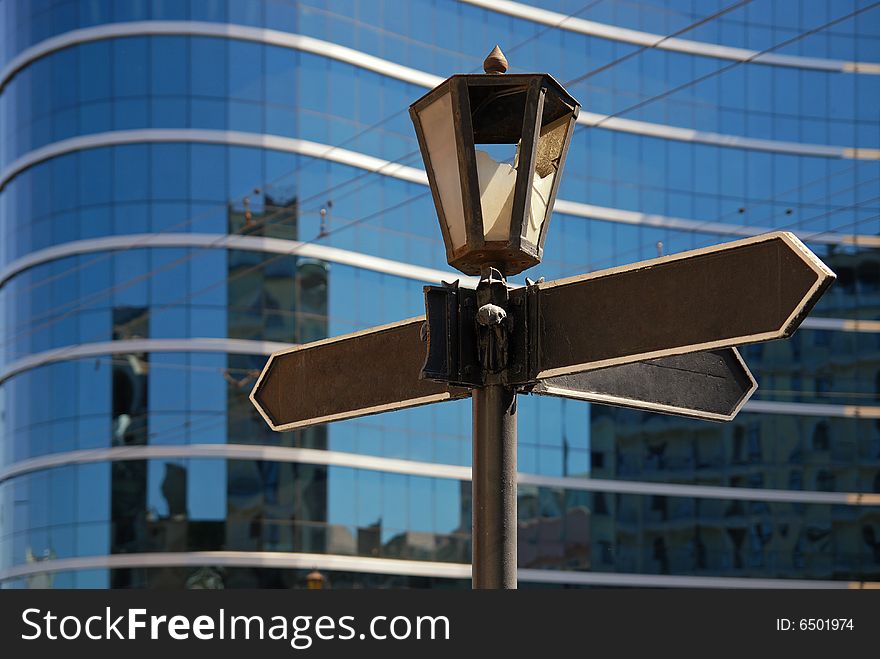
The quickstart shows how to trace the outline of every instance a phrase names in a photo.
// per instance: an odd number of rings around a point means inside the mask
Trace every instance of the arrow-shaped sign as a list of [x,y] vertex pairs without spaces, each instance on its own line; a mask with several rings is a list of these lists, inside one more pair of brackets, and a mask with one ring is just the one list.
[[577,399],[593,402],[716,421],[731,421],[757,388],[757,384],[735,348],[679,355],[595,370],[543,379],[531,389],[531,393]]
[[[518,346],[528,355],[510,383],[539,394],[567,397],[714,420],[731,420],[755,389],[755,382],[733,346],[790,336],[836,276],[791,233],[777,232],[740,241],[520,289],[527,302]],[[424,316],[284,350],[271,356],[251,393],[251,400],[273,430],[285,430],[470,396],[469,389],[420,378],[428,348],[441,357],[458,354],[457,331],[476,341],[476,326],[472,320],[439,335],[429,346],[422,338]],[[453,322],[445,316],[447,301],[444,297],[441,320]]]
[[536,380],[675,355],[789,337],[836,276],[795,235],[785,232],[774,233],[557,281],[536,284],[537,324],[533,325],[537,350],[533,350],[528,380]]
[[425,359],[426,344],[420,337],[425,318],[419,317],[355,333],[302,345],[272,355],[263,370],[250,396],[252,402],[273,430],[282,431],[317,424],[470,396],[469,390],[418,378]]

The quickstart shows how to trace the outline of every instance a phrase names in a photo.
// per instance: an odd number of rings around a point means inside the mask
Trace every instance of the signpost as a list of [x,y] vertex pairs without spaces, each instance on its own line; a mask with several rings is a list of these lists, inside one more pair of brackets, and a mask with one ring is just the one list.
[[[497,46],[484,63],[485,75],[453,76],[414,104],[410,110],[424,158],[450,264],[468,274],[481,274],[477,290],[461,288],[457,283],[425,288],[426,316],[297,347],[274,354],[267,363],[250,397],[271,428],[279,431],[470,396],[473,400],[473,583],[475,588],[516,588],[516,395],[522,393],[558,396],[717,421],[732,420],[758,386],[734,346],[791,336],[836,276],[791,233],[778,232],[562,280],[511,287],[505,277],[540,262],[553,203],[579,106],[550,76],[538,74],[503,75],[508,65]],[[515,147],[514,166],[496,161],[475,146],[481,142]]]

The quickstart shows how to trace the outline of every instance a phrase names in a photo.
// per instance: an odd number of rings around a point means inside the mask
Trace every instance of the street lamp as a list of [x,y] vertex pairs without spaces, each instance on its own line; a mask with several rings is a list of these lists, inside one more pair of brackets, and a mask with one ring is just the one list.
[[[472,566],[474,588],[516,588],[517,560],[516,389],[509,376],[523,365],[510,364],[514,325],[506,278],[540,263],[550,217],[580,105],[548,74],[505,74],[509,64],[497,45],[483,63],[485,74],[454,75],[414,103],[410,109],[445,242],[448,264],[466,274],[481,276],[475,295],[475,315],[463,310],[461,316],[470,318],[462,332],[466,336],[475,328],[478,342],[476,365],[465,366],[463,377],[450,376],[450,366],[469,349],[442,355],[438,365],[429,356],[420,377],[473,385],[473,498]],[[456,290],[426,289],[426,306],[439,292],[445,310],[453,297],[463,300]],[[425,330],[430,343],[442,343],[429,337],[439,331],[428,322]],[[456,333],[455,323],[445,323],[445,329]],[[451,346],[456,342],[448,335],[442,345]]]
[[551,212],[579,106],[548,74],[504,74],[508,64],[497,46],[483,64],[486,74],[452,76],[410,107],[451,266],[480,278],[475,291],[452,282],[425,288],[426,315],[273,353],[256,383],[250,398],[272,429],[282,431],[470,396],[473,404],[472,533],[473,588],[515,588],[517,583],[517,393],[529,392],[713,420],[731,420],[758,386],[734,346],[789,337],[834,279],[834,274],[792,234],[780,232],[552,282],[529,282],[520,288],[509,287],[506,278],[540,262]]
[[409,107],[441,226],[449,264],[465,274],[478,275],[487,266],[496,267],[503,276],[515,274],[540,263],[549,220],[580,105],[549,74],[506,74],[508,63],[497,45],[484,62],[485,74],[453,75]]

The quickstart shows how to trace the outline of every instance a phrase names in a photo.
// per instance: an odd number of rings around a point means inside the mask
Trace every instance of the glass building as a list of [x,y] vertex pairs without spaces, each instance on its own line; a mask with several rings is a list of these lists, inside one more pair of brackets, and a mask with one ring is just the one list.
[[520,397],[519,561],[521,587],[650,586],[783,586],[805,579],[814,587],[853,587],[880,581],[880,14],[867,0],[721,1],[663,0],[405,0],[0,0],[0,587],[300,587],[315,568],[337,587],[467,587],[470,573],[470,405],[451,402],[288,433],[270,433],[247,397],[268,354],[282,347],[423,314],[422,286],[451,278],[407,107],[451,73],[478,71],[488,50],[500,43],[514,71],[547,71],[583,103],[541,266],[526,274],[552,279],[780,229],[793,230],[838,273],[838,281],[793,339],[744,349],[761,388],[734,422],[722,425],[550,398]]

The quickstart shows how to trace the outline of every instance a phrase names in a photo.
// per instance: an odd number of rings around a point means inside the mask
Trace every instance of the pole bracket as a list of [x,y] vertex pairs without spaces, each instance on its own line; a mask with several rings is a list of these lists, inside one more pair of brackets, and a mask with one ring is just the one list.
[[422,337],[427,343],[426,359],[419,377],[453,385],[474,388],[489,384],[520,385],[527,384],[530,330],[533,324],[530,320],[529,287],[511,288],[501,273],[496,268],[487,268],[476,290],[461,287],[457,281],[424,288],[426,316]]

